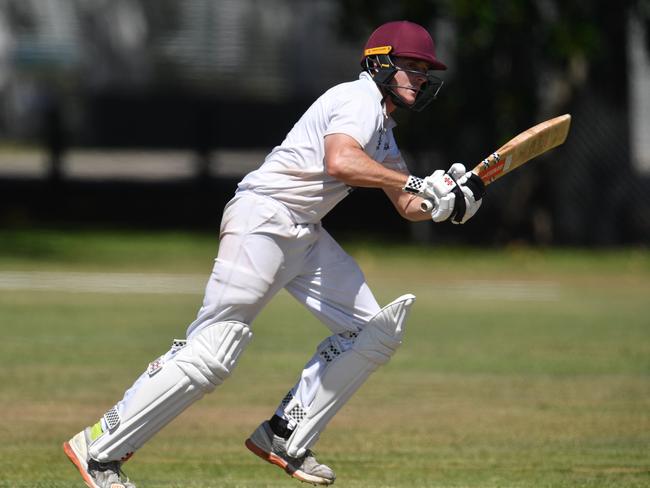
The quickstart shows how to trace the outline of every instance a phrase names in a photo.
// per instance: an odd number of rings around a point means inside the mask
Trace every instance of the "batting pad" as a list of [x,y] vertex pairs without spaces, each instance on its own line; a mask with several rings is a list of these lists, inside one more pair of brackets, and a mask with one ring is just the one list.
[[92,441],[89,448],[89,454],[95,460],[103,462],[127,458],[185,409],[221,384],[229,377],[237,362],[239,356],[251,339],[252,333],[247,325],[236,321],[229,321],[210,324],[192,336],[183,347],[176,341],[169,352],[152,363],[125,395],[124,399],[108,412],[97,426],[93,427]]
[[287,454],[292,457],[300,457],[317,441],[320,433],[339,410],[379,366],[387,363],[401,344],[404,325],[415,297],[411,293],[398,298],[380,310],[365,326],[359,334],[351,348],[330,363],[322,377],[312,403],[308,408],[306,414],[297,425],[287,443]]

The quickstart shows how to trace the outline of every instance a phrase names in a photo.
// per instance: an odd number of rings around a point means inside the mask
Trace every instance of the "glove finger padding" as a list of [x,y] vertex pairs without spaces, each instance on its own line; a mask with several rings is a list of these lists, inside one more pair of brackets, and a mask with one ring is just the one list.
[[455,163],[450,166],[449,170],[447,170],[447,174],[451,176],[454,180],[457,180],[466,175],[467,171],[465,167],[462,163]]
[[460,191],[463,195],[455,199],[457,201],[461,200],[464,202],[462,214],[460,211],[454,213],[452,217],[452,223],[457,224],[463,224],[473,217],[482,204],[482,199],[475,200],[472,191],[466,186],[460,186]]
[[480,177],[472,172],[468,172],[458,180],[458,184],[467,188],[471,191],[474,199],[476,201],[480,200],[486,193],[486,188],[484,183]]
[[432,220],[439,222],[450,220],[455,224],[464,223],[475,214],[482,202],[482,198],[485,193],[485,186],[482,180],[472,172],[467,172],[464,166],[459,163],[454,163],[446,173],[439,169],[423,180],[423,188],[417,193],[424,198],[434,202],[435,207],[431,213]]
[[452,223],[457,224],[463,224],[473,216],[478,210],[482,203],[482,198],[485,194],[485,185],[481,179],[475,174],[471,172],[467,172],[457,181],[458,185],[453,191],[456,194],[455,205],[451,218]]
[[448,194],[456,185],[454,179],[449,177],[443,170],[436,170],[432,175],[428,176],[423,179],[423,186],[418,194],[423,197],[434,201],[434,202]]
[[[465,166],[460,163],[454,163],[446,173],[444,170],[436,170],[429,176],[423,178],[421,186],[413,186],[413,192],[424,198],[435,202],[451,192],[457,187],[457,180],[464,177],[467,173]],[[410,186],[408,182],[405,187]]]
[[448,220],[452,215],[454,211],[455,205],[456,196],[454,192],[451,192],[438,200],[437,205],[431,213],[432,220],[435,222],[442,222]]
[[466,213],[467,205],[466,199],[461,187],[457,185],[452,192],[455,196],[454,208],[450,216],[450,220],[455,223],[460,223],[463,219]]

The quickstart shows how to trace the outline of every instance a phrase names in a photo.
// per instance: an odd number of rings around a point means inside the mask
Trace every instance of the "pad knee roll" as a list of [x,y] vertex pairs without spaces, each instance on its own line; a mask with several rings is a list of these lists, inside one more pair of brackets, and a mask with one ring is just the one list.
[[93,427],[91,434],[92,441],[89,450],[90,457],[101,462],[123,459],[139,448],[185,409],[221,384],[232,372],[241,353],[253,337],[248,325],[234,321],[212,323],[190,337],[182,347],[176,343],[169,352],[152,362],[120,402],[106,414],[100,422]]
[[236,321],[229,321],[211,325],[198,332],[187,342],[187,346],[178,353],[175,359],[177,365],[195,385],[208,392],[221,384],[230,376],[239,356],[252,337],[252,333],[247,325]]

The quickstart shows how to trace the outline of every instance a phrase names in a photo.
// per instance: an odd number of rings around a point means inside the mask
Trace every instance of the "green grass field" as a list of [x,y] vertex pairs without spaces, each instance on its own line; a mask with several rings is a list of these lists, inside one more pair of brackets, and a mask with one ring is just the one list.
[[[478,249],[366,245],[355,243],[344,246],[358,259],[381,304],[409,291],[417,295],[402,348],[389,364],[378,371],[329,426],[316,447],[319,459],[337,470],[337,487],[544,487],[650,487],[650,252],[644,249],[593,251],[511,248],[484,252]],[[89,277],[109,285],[137,273],[141,283],[175,275],[200,287],[211,267],[217,245],[213,236],[163,233],[95,232],[0,232],[0,385],[0,487],[82,487],[82,481],[59,447],[62,442],[108,410],[152,359],[166,351],[172,338],[182,336],[202,300],[200,291],[141,293],[129,288],[99,292]],[[282,292],[254,323],[254,338],[235,373],[225,385],[189,409],[132,458],[124,468],[139,487],[261,487],[300,486],[298,482],[249,453],[242,444],[249,433],[272,412],[328,330]],[[55,288],[32,289],[44,270]],[[70,277],[81,281],[81,290],[69,286]]]

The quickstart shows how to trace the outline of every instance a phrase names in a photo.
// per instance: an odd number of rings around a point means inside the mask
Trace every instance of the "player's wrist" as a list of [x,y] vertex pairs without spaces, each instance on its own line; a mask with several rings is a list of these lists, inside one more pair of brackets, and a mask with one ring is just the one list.
[[425,183],[423,179],[412,175],[409,175],[406,182],[402,188],[402,191],[413,194],[417,195],[421,195],[423,190],[425,186]]

